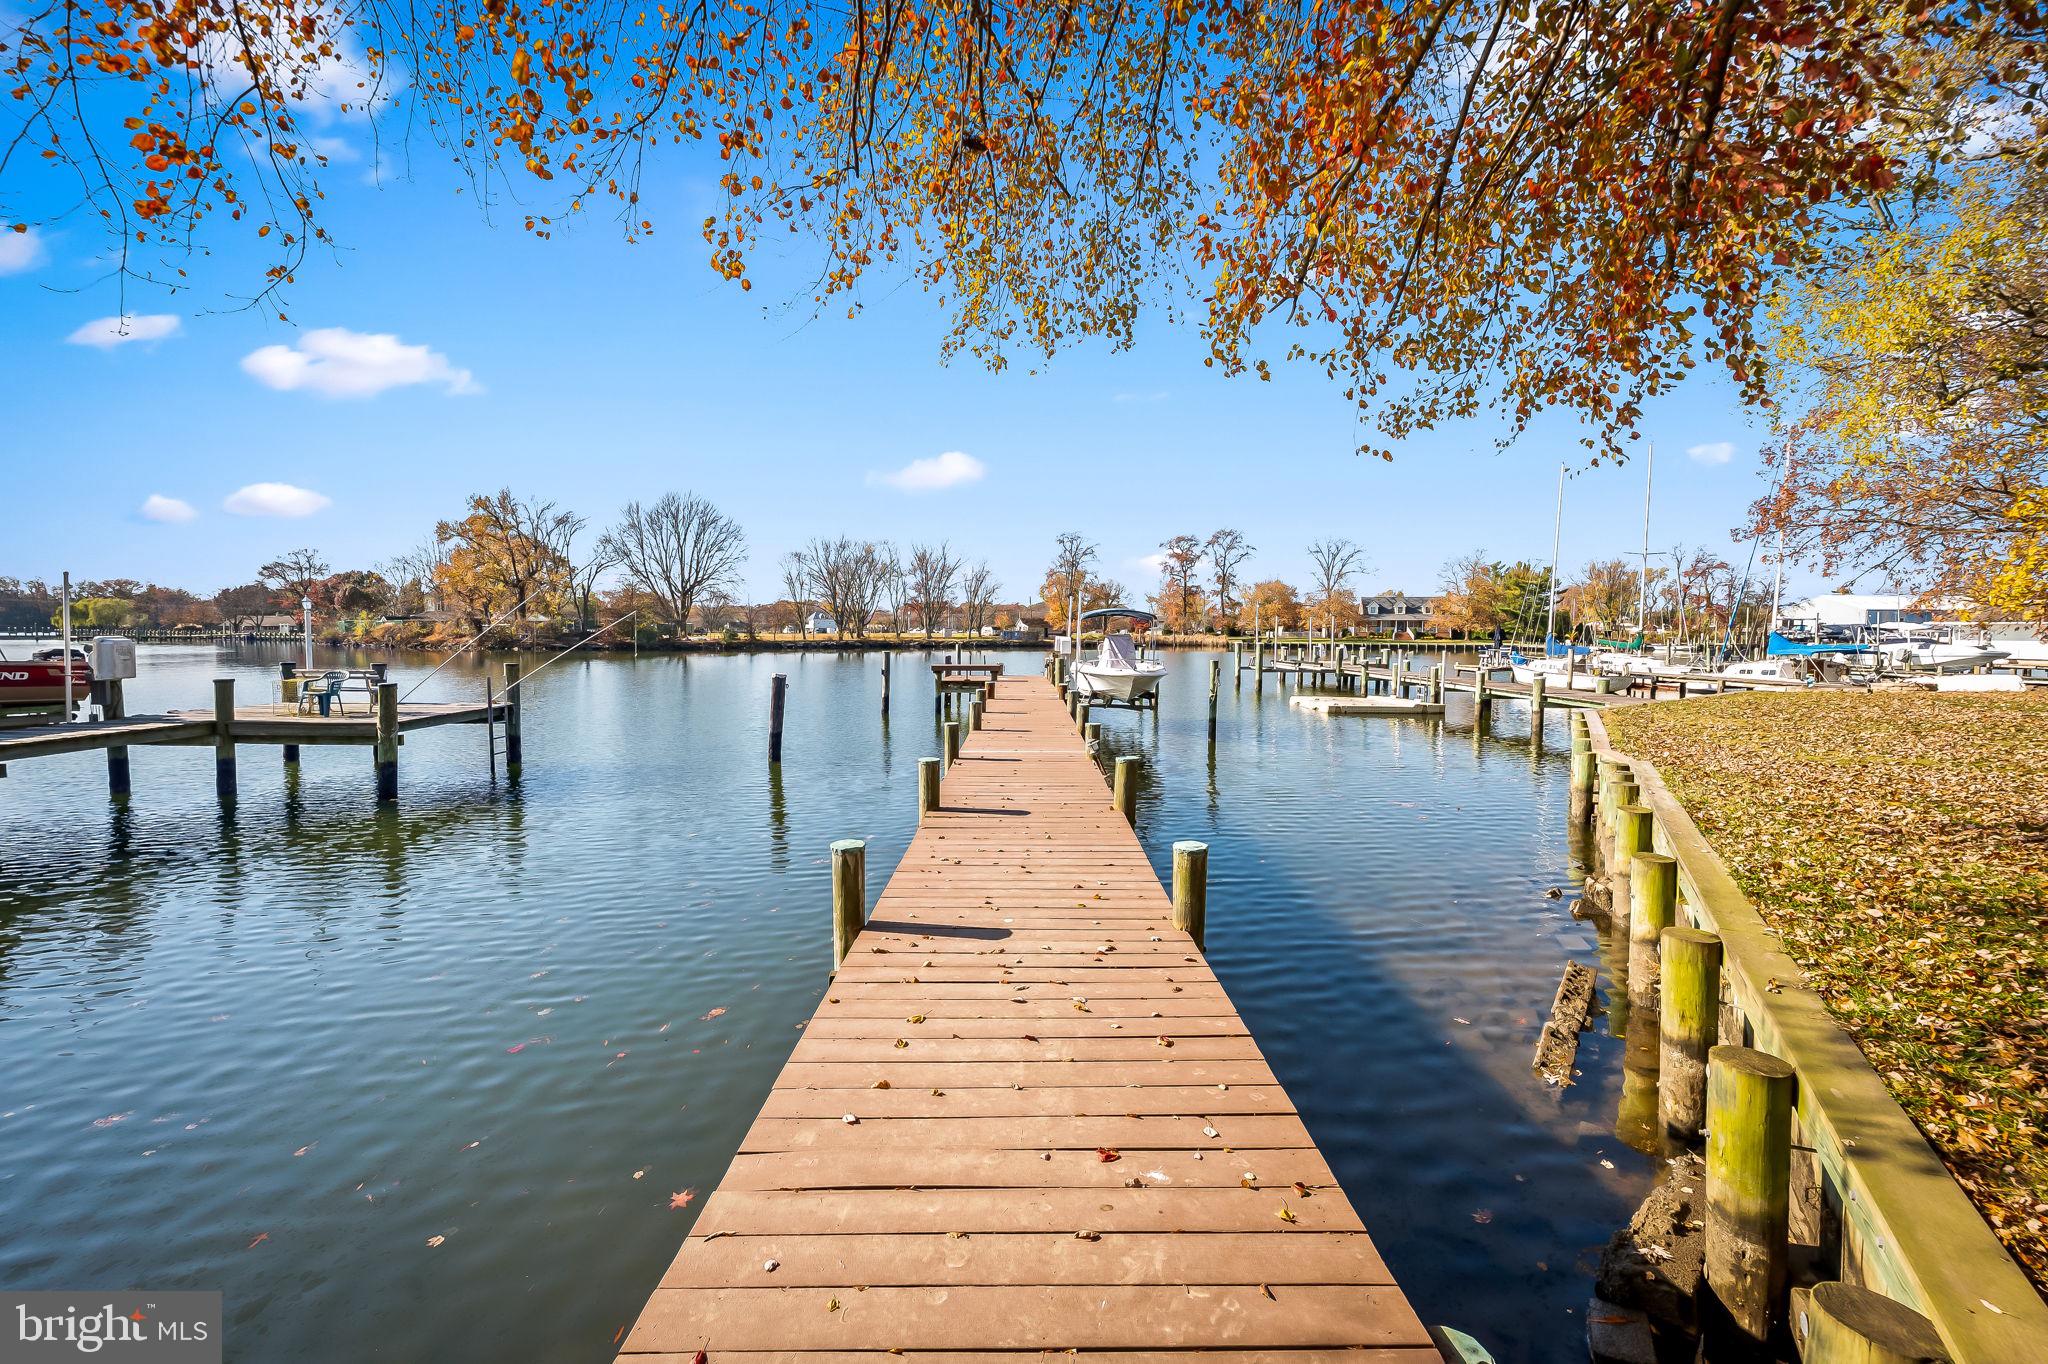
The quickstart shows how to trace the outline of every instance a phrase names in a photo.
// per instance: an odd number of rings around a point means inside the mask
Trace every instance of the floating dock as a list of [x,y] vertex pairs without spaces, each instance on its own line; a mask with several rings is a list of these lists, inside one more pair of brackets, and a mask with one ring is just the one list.
[[620,1359],[815,1361],[889,1357],[1022,1361],[1077,1350],[1121,1362],[1192,1350],[1222,1360],[1357,1361],[1361,1364],[1436,1364],[1440,1357],[1193,938],[1173,927],[1173,908],[1051,684],[1010,676],[989,700],[894,875],[849,950],[720,1185],[624,1341]]
[[1383,696],[1309,696],[1297,695],[1290,699],[1291,707],[1327,715],[1436,716],[1443,715],[1445,708],[1442,704],[1411,698]]

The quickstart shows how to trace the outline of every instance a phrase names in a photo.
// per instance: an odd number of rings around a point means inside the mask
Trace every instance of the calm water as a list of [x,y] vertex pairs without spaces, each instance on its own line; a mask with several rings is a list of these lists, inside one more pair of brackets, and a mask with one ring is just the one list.
[[[276,747],[242,748],[240,805],[221,813],[206,749],[134,749],[134,800],[110,806],[101,754],[15,763],[0,790],[0,1283],[11,1288],[201,1288],[225,1291],[230,1359],[607,1359],[703,1204],[673,1210],[672,1194],[714,1187],[827,980],[830,840],[864,835],[877,890],[913,831],[917,758],[937,752],[928,674],[913,654],[898,658],[894,723],[880,723],[878,659],[823,655],[564,661],[531,684],[523,787],[491,787],[480,727],[411,735],[403,752],[401,809],[377,811],[368,749],[310,747],[288,787]],[[1589,1032],[1578,1086],[1560,1094],[1532,1078],[1528,1060],[1564,961],[1597,957],[1596,934],[1543,892],[1568,883],[1564,715],[1532,752],[1525,708],[1503,706],[1485,737],[1458,696],[1444,722],[1306,716],[1226,679],[1217,744],[1205,738],[1207,654],[1174,654],[1160,713],[1105,715],[1108,747],[1147,757],[1138,829],[1163,874],[1175,837],[1211,842],[1210,957],[1421,1315],[1473,1332],[1504,1361],[1580,1361],[1593,1257],[1645,1188],[1649,1164],[1614,1137],[1622,1044]],[[212,676],[236,675],[244,698],[270,695],[275,652],[146,647],[130,711],[205,705]],[[786,758],[779,782],[765,764],[766,697],[774,671],[791,676]],[[480,697],[481,672],[460,661],[425,685],[421,700]],[[408,686],[432,665],[407,657],[392,674]]]

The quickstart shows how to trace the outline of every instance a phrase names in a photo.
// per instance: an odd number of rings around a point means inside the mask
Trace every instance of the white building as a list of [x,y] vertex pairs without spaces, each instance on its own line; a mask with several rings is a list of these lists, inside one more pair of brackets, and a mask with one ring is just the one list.
[[1877,594],[1829,593],[1780,604],[1779,623],[1802,626],[1856,627],[1922,623],[1951,618],[1954,604],[1943,600],[1923,600],[1915,594]]
[[806,618],[805,631],[810,635],[837,633],[838,628],[836,621],[827,613],[820,611],[814,611]]

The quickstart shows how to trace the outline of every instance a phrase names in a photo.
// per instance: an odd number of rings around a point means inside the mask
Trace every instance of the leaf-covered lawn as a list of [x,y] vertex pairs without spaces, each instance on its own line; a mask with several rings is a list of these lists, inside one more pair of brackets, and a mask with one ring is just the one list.
[[1653,762],[1826,1001],[2039,1287],[2048,1279],[2048,946],[2048,694],[1965,695],[1899,692],[1747,693],[1615,710],[1602,717],[1617,748]]

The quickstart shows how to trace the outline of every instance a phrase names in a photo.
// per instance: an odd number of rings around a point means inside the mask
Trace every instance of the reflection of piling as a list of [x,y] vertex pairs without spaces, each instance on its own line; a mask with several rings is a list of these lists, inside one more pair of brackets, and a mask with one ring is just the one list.
[[1719,1045],[1709,1052],[1707,1107],[1705,1273],[1719,1310],[1714,1334],[1727,1337],[1721,1359],[1747,1353],[1764,1358],[1783,1314],[1786,1294],[1791,1112],[1795,1085],[1795,1069],[1782,1059],[1749,1048]]
[[386,804],[395,803],[398,798],[398,760],[399,738],[397,721],[398,685],[386,681],[376,686],[376,737],[374,746],[377,802]]
[[1621,1031],[1624,1039],[1622,1085],[1614,1129],[1617,1137],[1634,1150],[1654,1155],[1663,1153],[1663,1140],[1658,1117],[1660,1022],[1654,1000],[1646,1001],[1632,1000]]
[[782,673],[773,674],[771,685],[771,704],[769,746],[769,759],[772,764],[780,764],[782,757],[784,718],[786,705],[787,677]]
[[833,886],[833,940],[835,970],[842,961],[865,923],[865,841],[848,839],[836,841],[831,845]]
[[214,680],[216,775],[217,795],[221,802],[232,805],[237,799],[236,748],[232,732],[235,704],[234,700],[235,682],[231,677]]
[[1206,880],[1208,844],[1197,841],[1176,841],[1173,847],[1172,897],[1174,927],[1189,934],[1198,950],[1204,948],[1206,915]]
[[1659,1108],[1667,1134],[1684,1141],[1696,1140],[1704,1124],[1707,1058],[1718,1039],[1721,941],[1714,933],[1680,926],[1665,927],[1660,934],[1660,1021]]
[[1135,826],[1136,788],[1140,759],[1135,756],[1119,756],[1114,763],[1113,794],[1115,808],[1131,825]]

